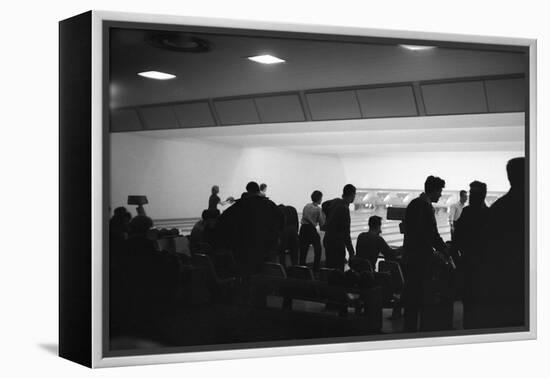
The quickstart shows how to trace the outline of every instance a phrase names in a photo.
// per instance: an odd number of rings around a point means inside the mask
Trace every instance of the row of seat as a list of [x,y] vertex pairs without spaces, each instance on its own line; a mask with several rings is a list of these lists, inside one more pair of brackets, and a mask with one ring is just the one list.
[[[292,308],[292,299],[299,299],[327,303],[337,304],[342,307],[354,307],[358,313],[365,305],[361,301],[359,288],[347,286],[345,274],[339,270],[327,268],[321,268],[317,278],[309,267],[296,265],[287,267],[273,262],[265,262],[260,276],[255,278],[255,282],[269,287],[267,294],[274,294],[284,297],[283,307],[288,309]],[[374,284],[381,287],[382,305],[393,309],[393,316],[400,317],[400,297],[404,284],[403,274],[399,264],[394,261],[382,260],[378,262],[378,272],[374,271],[367,259],[353,258],[350,264],[357,273],[371,272],[374,280]],[[230,252],[215,254],[211,253],[193,253],[193,265],[204,268],[214,291],[218,293],[225,298],[238,283],[239,279],[237,275],[228,274],[227,270],[217,268],[214,260],[223,260],[226,265],[235,265]]]
[[[357,258],[353,258],[350,262],[350,266],[359,273],[366,271],[377,273],[388,273],[391,280],[390,289],[395,293],[401,293],[404,285],[404,277],[399,263],[395,261],[381,260],[378,263],[378,271],[375,272],[369,261],[365,259]],[[285,268],[281,264],[269,262],[266,262],[263,267],[263,274],[268,276],[284,278],[291,278],[305,280],[316,280],[313,272],[309,267],[296,265]],[[332,278],[336,275],[344,275],[341,271],[329,268],[321,268],[318,277],[320,281],[327,282],[341,282],[345,279],[336,278]]]
[[[373,301],[373,296],[379,295],[380,307],[396,307],[399,303],[399,299],[404,280],[398,263],[391,261],[380,261],[378,272],[373,272],[367,260],[360,263],[356,258],[354,266],[367,268],[365,270],[372,278],[371,285],[366,285],[358,281],[358,285],[354,285],[345,275],[353,272],[345,273],[335,269],[321,268],[317,278],[308,266],[292,266],[285,268],[280,264],[268,262],[264,264],[263,272],[256,280],[259,285],[263,287],[263,295],[277,295],[284,298],[283,308],[292,309],[292,299],[298,299],[335,305],[341,315],[346,315],[348,306],[356,309],[356,313],[360,313],[368,307],[366,302],[371,302],[371,306],[378,306]],[[355,272],[358,279],[363,272]]]

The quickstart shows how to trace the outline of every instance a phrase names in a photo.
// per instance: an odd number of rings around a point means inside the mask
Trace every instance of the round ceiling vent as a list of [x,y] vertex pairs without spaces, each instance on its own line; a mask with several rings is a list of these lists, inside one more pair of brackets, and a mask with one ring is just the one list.
[[177,33],[164,33],[162,34],[154,34],[150,36],[149,40],[152,45],[159,48],[182,52],[195,53],[209,52],[211,48],[210,43],[206,40],[194,36]]

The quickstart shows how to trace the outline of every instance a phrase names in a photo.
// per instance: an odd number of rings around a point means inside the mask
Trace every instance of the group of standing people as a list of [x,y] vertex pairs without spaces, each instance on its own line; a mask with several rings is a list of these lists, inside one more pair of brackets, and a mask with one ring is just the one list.
[[451,212],[452,229],[452,239],[450,244],[445,243],[439,234],[432,204],[439,200],[446,181],[430,175],[425,182],[425,190],[420,196],[409,203],[405,214],[404,257],[402,263],[405,275],[405,286],[403,295],[404,311],[404,330],[410,332],[417,331],[425,308],[427,288],[435,273],[455,257],[464,276],[463,302],[464,306],[464,329],[521,326],[525,324],[525,264],[527,256],[525,242],[525,158],[513,158],[507,164],[506,171],[511,188],[508,193],[499,199],[489,208],[485,203],[487,184],[474,180],[470,185],[470,204],[464,207],[467,193],[461,193],[461,213]]
[[351,221],[349,207],[354,201],[356,194],[356,189],[352,184],[348,184],[343,187],[342,197],[322,202],[322,193],[316,189],[311,195],[311,203],[305,205],[302,214],[300,233],[300,264],[305,265],[308,252],[310,245],[313,246],[314,254],[313,271],[319,271],[322,250],[321,245],[320,236],[316,228],[318,225],[320,230],[324,231],[323,245],[326,257],[325,267],[337,269],[343,271],[346,260],[346,249],[351,259],[355,254],[355,250],[351,241],[350,229]]
[[314,257],[313,270],[319,271],[322,249],[318,227],[325,232],[323,243],[326,253],[326,267],[344,270],[347,249],[351,257],[355,254],[350,235],[350,218],[349,205],[355,200],[356,188],[350,184],[344,186],[342,196],[322,203],[323,194],[316,189],[311,195],[311,202],[305,205],[299,223],[296,209],[290,206],[276,205],[266,195],[266,184],[259,185],[255,182],[250,182],[239,200],[235,201],[230,197],[223,203],[218,196],[219,190],[218,186],[214,186],[209,201],[209,211],[218,211],[216,206],[228,203],[233,203],[217,219],[217,242],[219,246],[233,250],[236,260],[249,273],[258,272],[264,262],[278,257],[283,264],[285,250],[290,250],[293,264],[305,265],[309,248],[313,245]]

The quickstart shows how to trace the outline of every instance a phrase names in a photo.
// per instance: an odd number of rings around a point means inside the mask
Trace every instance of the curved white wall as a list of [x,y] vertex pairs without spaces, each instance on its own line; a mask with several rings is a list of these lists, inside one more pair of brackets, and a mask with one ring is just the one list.
[[137,133],[113,133],[111,137],[111,208],[125,206],[128,194],[146,194],[150,203],[146,207],[147,214],[156,219],[199,217],[203,209],[207,207],[211,186],[215,184],[220,185],[220,196],[223,200],[230,195],[238,198],[243,191],[247,182],[251,180],[268,183],[268,196],[275,202],[294,206],[300,211],[307,202],[312,191],[316,189],[320,190],[325,194],[325,198],[332,198],[340,195],[342,186],[346,184],[344,169],[337,157],[300,153],[274,148],[242,148],[190,138],[183,140],[167,140],[141,136]]
[[383,154],[358,157],[345,157],[341,159],[345,170],[347,179],[356,186],[370,188],[413,189],[422,189],[426,177],[430,175],[438,176],[446,180],[446,190],[467,190],[470,182],[478,180],[486,183],[489,191],[507,191],[509,187],[505,167],[508,160],[513,157],[524,156],[523,151],[508,151],[466,152],[429,152],[423,153],[415,152],[399,154]]

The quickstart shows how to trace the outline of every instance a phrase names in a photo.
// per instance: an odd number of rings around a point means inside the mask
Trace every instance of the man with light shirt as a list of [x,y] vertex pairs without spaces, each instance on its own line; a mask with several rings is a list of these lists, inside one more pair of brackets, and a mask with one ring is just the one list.
[[325,222],[325,218],[320,206],[322,199],[322,192],[315,190],[311,195],[312,202],[305,205],[302,213],[301,226],[299,235],[300,245],[300,265],[305,265],[310,245],[312,245],[314,250],[314,261],[313,270],[318,271],[320,267],[321,254],[322,252],[320,237],[316,227],[318,224],[321,228]]
[[455,223],[460,217],[467,201],[468,197],[467,193],[464,189],[459,192],[459,201],[450,206],[448,220],[449,218],[450,229],[451,233],[451,237],[454,235]]

